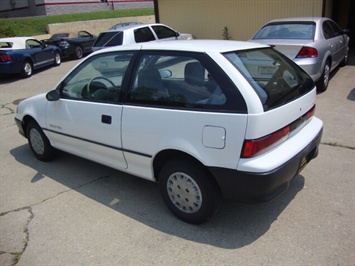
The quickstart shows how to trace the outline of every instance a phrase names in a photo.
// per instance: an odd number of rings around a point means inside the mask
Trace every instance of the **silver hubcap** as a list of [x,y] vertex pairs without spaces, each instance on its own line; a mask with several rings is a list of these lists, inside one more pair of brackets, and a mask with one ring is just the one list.
[[61,60],[60,55],[58,54],[56,54],[55,57],[56,64],[60,64]]
[[171,175],[168,179],[167,186],[168,195],[175,206],[182,211],[186,213],[195,213],[201,208],[202,204],[202,195],[199,187],[197,183],[188,175],[184,173],[180,172],[176,172]]
[[77,47],[79,48],[76,48],[76,54],[78,58],[81,58],[83,54],[81,48]]
[[32,68],[30,64],[28,63],[27,62],[24,66],[24,71],[26,74],[27,75],[31,75],[32,71]]
[[37,129],[34,129],[34,128],[30,130],[29,138],[30,138],[31,145],[35,152],[40,155],[44,153],[44,143],[42,138],[40,134]]
[[325,87],[328,85],[330,73],[330,68],[328,64],[325,66],[324,73],[324,83]]

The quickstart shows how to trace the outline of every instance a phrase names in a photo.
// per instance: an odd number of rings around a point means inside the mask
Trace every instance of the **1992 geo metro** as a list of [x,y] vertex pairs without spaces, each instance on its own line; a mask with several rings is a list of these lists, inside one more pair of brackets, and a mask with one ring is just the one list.
[[52,91],[24,100],[19,104],[15,118],[20,133],[27,138],[32,152],[39,160],[46,161],[53,159],[56,150],[61,150],[158,183],[164,200],[171,212],[184,221],[197,224],[207,221],[220,207],[222,198],[231,198],[244,201],[268,201],[286,191],[291,180],[317,155],[322,133],[323,122],[315,116],[316,89],[313,80],[298,66],[285,56],[266,45],[246,42],[207,40],[191,40],[147,43],[103,49],[90,55],[71,70]]

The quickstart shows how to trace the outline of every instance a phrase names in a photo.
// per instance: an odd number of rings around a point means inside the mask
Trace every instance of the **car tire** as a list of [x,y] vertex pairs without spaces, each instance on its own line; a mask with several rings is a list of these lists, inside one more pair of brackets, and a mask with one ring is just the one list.
[[61,63],[61,57],[60,53],[56,52],[55,51],[54,58],[54,66],[59,66]]
[[320,78],[316,83],[317,91],[322,92],[326,91],[328,87],[330,78],[330,61],[328,60],[325,64],[324,68],[323,69],[322,74]]
[[217,185],[204,167],[196,163],[185,160],[170,160],[162,168],[159,175],[159,184],[163,199],[171,212],[180,219],[186,222],[194,224],[200,224],[205,222],[217,212],[221,204],[221,194]]
[[28,78],[32,75],[33,69],[32,63],[28,60],[27,60],[23,62],[20,75],[21,75],[22,78]]
[[83,56],[83,50],[80,46],[76,46],[74,50],[74,58],[77,59],[81,59]]
[[35,156],[38,159],[42,161],[49,161],[53,159],[55,155],[55,150],[51,145],[48,139],[45,135],[43,131],[40,127],[36,122],[32,120],[28,123],[27,128],[27,136],[28,142],[32,152]]
[[345,55],[341,63],[340,64],[341,67],[343,67],[347,65],[349,60],[349,47],[347,47],[347,50]]

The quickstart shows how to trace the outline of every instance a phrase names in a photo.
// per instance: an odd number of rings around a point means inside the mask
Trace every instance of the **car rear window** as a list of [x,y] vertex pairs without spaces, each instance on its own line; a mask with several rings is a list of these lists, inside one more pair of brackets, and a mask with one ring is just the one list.
[[123,32],[119,31],[115,31],[113,32],[105,32],[100,34],[97,39],[94,45],[92,46],[97,47],[104,47],[117,46],[122,45],[123,39]]
[[269,110],[287,103],[298,98],[312,90],[315,86],[311,77],[292,61],[275,50],[270,48],[247,50],[225,53],[224,55],[244,76],[249,82],[259,97],[264,107],[264,111]]
[[305,39],[310,40],[314,39],[315,29],[315,24],[311,22],[309,23],[293,22],[288,23],[275,23],[269,24],[263,27],[252,39]]
[[13,44],[12,42],[0,42],[0,48],[12,48]]

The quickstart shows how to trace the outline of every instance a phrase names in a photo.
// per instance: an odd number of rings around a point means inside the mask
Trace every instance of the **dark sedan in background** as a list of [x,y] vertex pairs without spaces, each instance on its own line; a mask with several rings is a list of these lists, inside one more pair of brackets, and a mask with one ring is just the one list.
[[30,37],[13,37],[11,38],[4,38],[0,39],[0,75],[16,74],[20,74],[20,76],[26,78],[32,76],[33,70],[52,65],[57,66],[61,64],[61,52],[59,48],[55,46],[49,46],[40,41]]
[[75,58],[73,59],[78,59],[82,58],[84,54],[89,53],[93,50],[91,50],[93,44],[98,37],[86,31],[72,31],[74,32],[58,33],[52,35],[50,39],[43,40],[43,42],[49,45],[53,45],[58,46],[61,50],[63,56],[69,56]]

